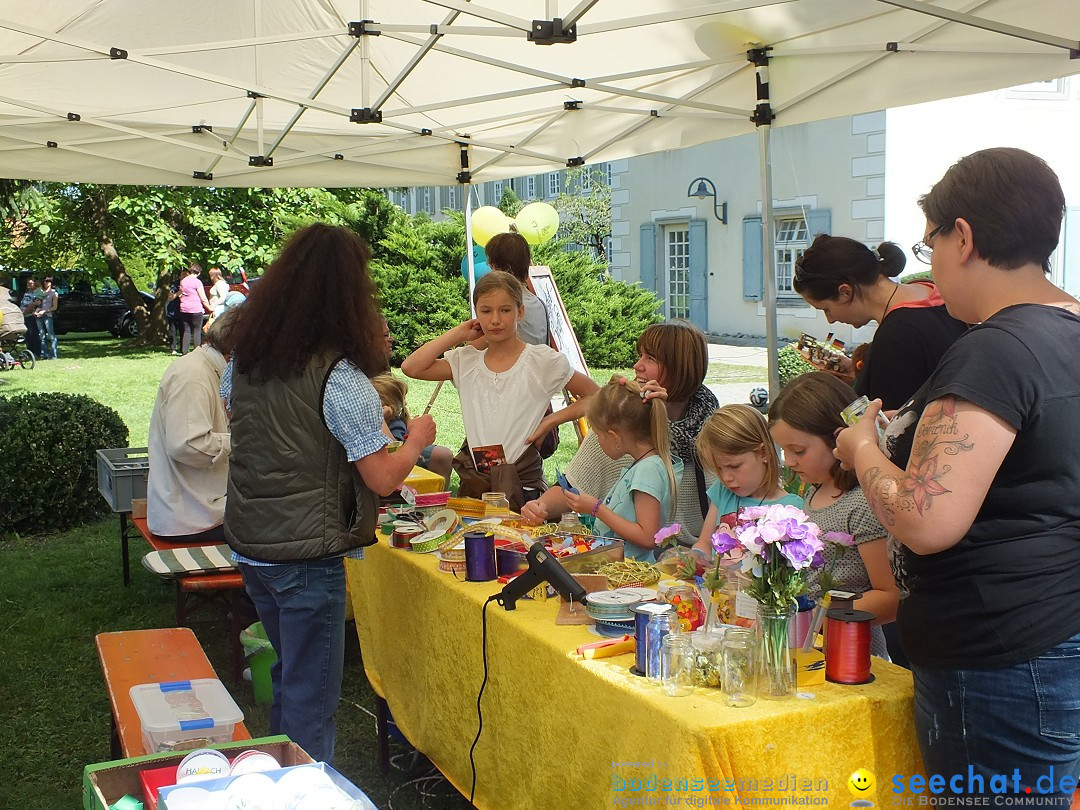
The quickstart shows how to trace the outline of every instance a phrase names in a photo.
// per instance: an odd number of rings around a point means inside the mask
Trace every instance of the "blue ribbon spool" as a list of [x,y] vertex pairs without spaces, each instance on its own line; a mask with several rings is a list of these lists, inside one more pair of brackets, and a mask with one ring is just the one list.
[[477,531],[464,534],[466,573],[466,581],[483,582],[496,579],[494,535]]

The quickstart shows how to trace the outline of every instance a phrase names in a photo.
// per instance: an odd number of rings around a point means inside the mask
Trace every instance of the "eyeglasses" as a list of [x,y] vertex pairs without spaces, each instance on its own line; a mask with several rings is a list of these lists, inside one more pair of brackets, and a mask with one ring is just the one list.
[[933,246],[928,243],[949,227],[949,222],[934,229],[922,240],[914,244],[911,249],[916,259],[925,264],[930,264],[933,251]]

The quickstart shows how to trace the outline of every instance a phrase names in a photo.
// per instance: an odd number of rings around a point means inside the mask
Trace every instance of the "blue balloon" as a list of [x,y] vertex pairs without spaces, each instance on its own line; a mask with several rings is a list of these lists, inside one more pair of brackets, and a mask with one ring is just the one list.
[[[487,263],[486,254],[482,246],[474,244],[472,252],[474,265],[474,281],[479,279],[491,271]],[[463,276],[467,282],[469,278],[468,263],[468,257],[466,256],[461,260],[460,269]]]

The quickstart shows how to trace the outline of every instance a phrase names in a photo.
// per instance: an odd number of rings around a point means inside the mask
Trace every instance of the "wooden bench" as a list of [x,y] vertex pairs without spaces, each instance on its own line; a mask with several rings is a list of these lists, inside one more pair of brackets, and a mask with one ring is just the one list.
[[[140,756],[154,752],[144,750],[140,720],[130,696],[131,687],[142,684],[218,677],[194,634],[188,627],[101,633],[96,636],[96,644],[112,711],[110,742],[111,754],[114,759]],[[245,725],[241,723],[234,727],[233,740],[244,740],[252,738]]]
[[[240,683],[243,666],[243,652],[239,637],[249,619],[255,621],[254,611],[246,594],[243,578],[240,572],[235,570],[189,575],[178,575],[173,578],[175,585],[175,620],[178,625],[186,625],[192,612],[205,605],[217,605],[226,611],[230,619],[229,634],[231,665],[231,676],[234,683]],[[158,551],[180,548],[193,548],[205,544],[193,543],[174,543],[162,541],[148,529],[146,518],[130,518],[130,523],[138,531],[153,550]],[[125,574],[127,571],[127,544],[125,539],[124,544]]]

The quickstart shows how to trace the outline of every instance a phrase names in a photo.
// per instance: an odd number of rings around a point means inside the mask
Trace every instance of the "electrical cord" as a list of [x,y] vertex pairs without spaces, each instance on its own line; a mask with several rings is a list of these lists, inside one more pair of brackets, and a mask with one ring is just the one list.
[[469,752],[469,757],[472,775],[469,802],[470,807],[475,807],[474,801],[477,777],[474,756],[474,752],[481,736],[483,723],[482,716],[481,700],[488,678],[486,613],[488,606],[499,598],[499,593],[489,597],[485,602],[482,609],[482,645],[483,679],[477,699],[478,730]]

